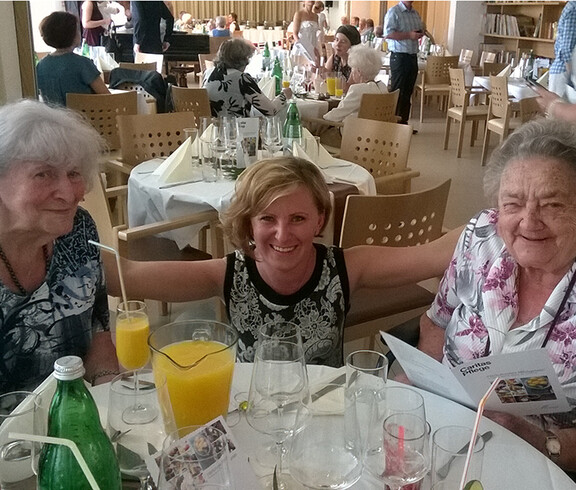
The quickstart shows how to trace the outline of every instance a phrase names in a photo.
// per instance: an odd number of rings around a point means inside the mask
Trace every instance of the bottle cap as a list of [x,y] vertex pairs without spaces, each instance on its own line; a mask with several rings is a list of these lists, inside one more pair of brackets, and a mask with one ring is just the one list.
[[69,381],[81,378],[85,373],[82,359],[77,356],[65,356],[56,360],[54,364],[54,377],[59,380]]

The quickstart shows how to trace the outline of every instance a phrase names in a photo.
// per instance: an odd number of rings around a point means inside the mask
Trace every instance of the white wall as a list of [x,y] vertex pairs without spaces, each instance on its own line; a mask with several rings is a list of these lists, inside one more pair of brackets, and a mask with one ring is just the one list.
[[459,55],[461,49],[470,49],[474,50],[473,64],[477,64],[480,53],[478,53],[479,45],[482,41],[484,37],[480,35],[480,28],[485,10],[484,2],[474,1],[451,0],[449,26],[455,26],[448,31],[448,50],[455,55]]
[[8,102],[14,101],[22,97],[20,72],[19,71],[18,56],[15,39],[16,39],[16,33],[14,15],[12,2],[0,2],[0,46],[4,47],[0,51],[0,104],[5,104]]

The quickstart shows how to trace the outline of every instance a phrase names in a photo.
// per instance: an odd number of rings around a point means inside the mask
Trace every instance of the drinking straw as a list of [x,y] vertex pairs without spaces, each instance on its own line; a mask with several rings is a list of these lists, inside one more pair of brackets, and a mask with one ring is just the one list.
[[404,455],[405,449],[404,444],[405,432],[405,428],[402,424],[398,428],[398,460],[402,468],[399,469],[404,472]]
[[473,454],[480,423],[485,405],[489,397],[500,381],[501,377],[496,377],[485,394],[484,394],[479,403],[477,413],[474,424],[465,462],[462,477],[460,483],[459,489],[463,490],[465,485],[468,471],[471,460]]
[[9,432],[8,437],[13,439],[52,444],[57,444],[66,446],[71,450],[93,490],[100,490],[99,486],[94,478],[90,469],[87,465],[86,462],[74,441],[68,439],[35,435]]
[[131,317],[129,312],[127,296],[124,281],[121,265],[120,256],[118,252],[115,248],[107,246],[98,242],[92,240],[88,240],[88,244],[89,243],[98,247],[106,251],[114,254],[116,258],[118,273],[120,282],[121,292],[124,304],[126,309],[126,313],[127,317]]

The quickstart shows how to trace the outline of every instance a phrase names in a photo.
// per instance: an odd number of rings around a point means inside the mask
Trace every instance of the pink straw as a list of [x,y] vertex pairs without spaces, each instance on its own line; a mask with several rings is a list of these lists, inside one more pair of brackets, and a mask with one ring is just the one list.
[[404,460],[404,453],[405,449],[404,445],[405,431],[405,427],[401,425],[398,428],[398,461],[403,462]]
[[477,413],[474,424],[470,444],[469,442],[468,450],[465,462],[464,469],[460,483],[459,489],[463,490],[466,483],[466,480],[469,467],[474,450],[480,423],[485,405],[489,397],[499,383],[501,378],[497,377],[492,383],[488,390],[481,399],[479,403]]

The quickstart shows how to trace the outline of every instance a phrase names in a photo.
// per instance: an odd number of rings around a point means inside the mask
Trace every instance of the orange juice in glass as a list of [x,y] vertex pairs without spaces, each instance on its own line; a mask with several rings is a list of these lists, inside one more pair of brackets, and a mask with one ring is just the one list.
[[343,95],[344,84],[345,82],[343,77],[339,76],[338,75],[335,79],[335,96],[338,97],[342,97]]
[[220,415],[227,415],[238,337],[235,330],[231,326],[215,321],[199,320],[172,323],[159,328],[149,338],[149,344],[152,350],[152,365],[155,373],[161,373],[166,377],[169,396],[177,428],[191,425],[202,425]]
[[329,72],[326,77],[326,81],[327,93],[331,96],[335,96],[336,84],[336,74],[332,72]]
[[149,348],[147,342],[149,331],[149,320],[146,311],[146,307],[143,301],[128,301],[126,306],[124,302],[119,305],[116,321],[116,350],[118,359],[120,363],[125,369],[130,370],[141,369],[147,364],[149,357]]

